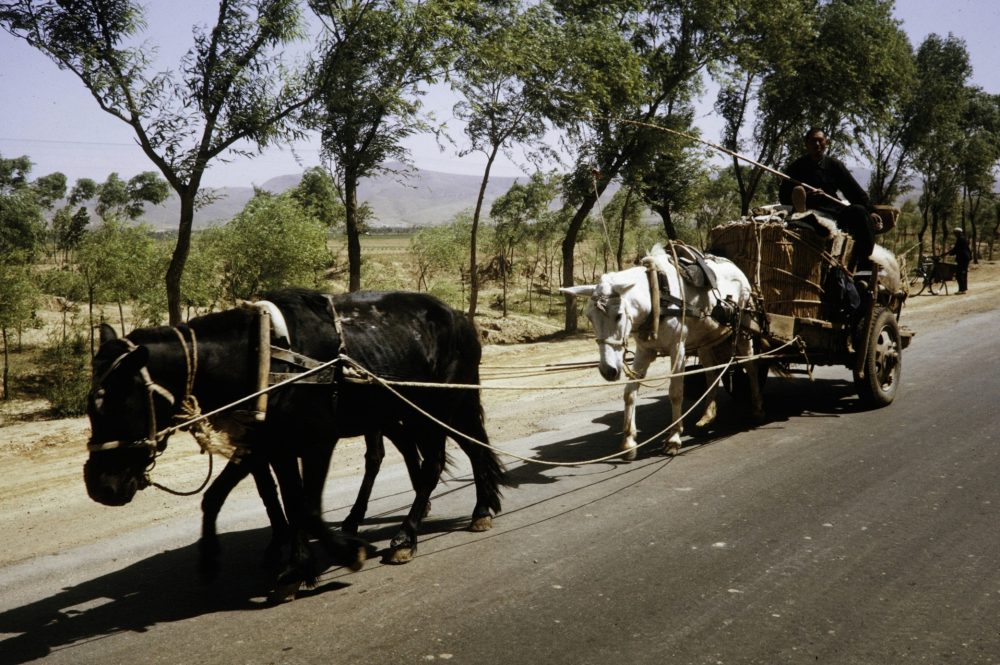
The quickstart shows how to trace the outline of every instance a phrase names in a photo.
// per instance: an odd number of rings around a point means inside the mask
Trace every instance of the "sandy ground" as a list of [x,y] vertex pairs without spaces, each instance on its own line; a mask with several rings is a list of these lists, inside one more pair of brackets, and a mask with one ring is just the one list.
[[[151,489],[140,493],[129,510],[111,510],[95,503],[86,496],[82,475],[88,426],[85,418],[33,421],[24,414],[39,410],[39,404],[21,403],[5,404],[0,411],[0,533],[4,534],[0,557],[0,567],[96,541],[144,525],[176,516],[178,499]],[[555,404],[579,394],[569,386],[589,385],[604,398],[620,394],[621,385],[603,385],[593,368],[570,372],[538,371],[544,365],[596,360],[595,346],[587,331],[568,339],[507,345],[487,345],[484,350],[483,383],[490,386],[535,387],[535,391],[484,390],[487,427],[493,443],[502,448],[503,442],[542,429]],[[970,271],[970,293],[962,295],[910,297],[899,322],[915,331],[939,327],[966,316],[993,309],[1000,294],[1000,264],[983,264]],[[193,453],[197,446],[186,434],[171,438],[168,453],[158,462],[155,479],[174,488],[190,490],[197,487],[207,475],[207,457]],[[339,443],[332,473],[337,476],[361,475],[363,443],[355,438]],[[195,517],[200,500],[197,496],[180,503]],[[254,491],[251,483],[245,483],[235,491],[247,495]]]

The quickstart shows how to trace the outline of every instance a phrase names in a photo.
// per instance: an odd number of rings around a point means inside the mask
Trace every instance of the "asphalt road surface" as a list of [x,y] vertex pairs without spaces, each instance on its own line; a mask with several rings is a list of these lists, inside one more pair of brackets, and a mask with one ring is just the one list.
[[[282,606],[265,604],[270,577],[257,564],[268,534],[260,505],[246,498],[226,506],[222,518],[225,572],[210,585],[195,576],[197,517],[188,513],[94,545],[41,556],[0,570],[0,663],[252,663],[530,663],[799,664],[1000,663],[1000,464],[996,365],[1000,355],[999,314],[989,313],[920,333],[904,355],[903,384],[893,406],[875,411],[860,410],[845,368],[820,368],[812,381],[802,377],[768,379],[766,424],[744,430],[728,397],[721,400],[722,422],[710,435],[688,438],[682,455],[671,459],[648,453],[635,462],[554,468],[512,461],[504,511],[487,534],[463,531],[474,497],[462,459],[437,493],[416,560],[402,567],[370,561],[361,572],[327,570],[317,588]],[[605,395],[594,402],[585,394],[554,404],[543,431],[527,438],[495,443],[526,456],[566,461],[594,458],[618,447],[621,402]],[[363,534],[383,548],[411,499],[405,472],[399,463],[384,468]],[[638,409],[641,432],[652,433],[668,422],[663,392],[647,392]],[[344,518],[356,485],[331,479],[325,503],[331,523]]]

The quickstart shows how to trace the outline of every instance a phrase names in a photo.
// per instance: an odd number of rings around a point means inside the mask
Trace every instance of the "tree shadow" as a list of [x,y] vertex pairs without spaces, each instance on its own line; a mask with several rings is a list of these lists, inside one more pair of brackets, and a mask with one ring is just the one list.
[[[92,641],[123,632],[144,632],[156,625],[189,619],[217,612],[254,610],[269,607],[266,598],[274,583],[274,572],[261,567],[261,556],[271,534],[267,528],[220,534],[224,568],[217,579],[207,583],[198,577],[198,547],[193,544],[151,556],[119,570],[64,589],[52,596],[0,613],[0,634],[15,635],[0,642],[0,662],[15,664],[42,658],[53,652],[81,642]],[[324,583],[324,590],[345,587],[345,582]]]

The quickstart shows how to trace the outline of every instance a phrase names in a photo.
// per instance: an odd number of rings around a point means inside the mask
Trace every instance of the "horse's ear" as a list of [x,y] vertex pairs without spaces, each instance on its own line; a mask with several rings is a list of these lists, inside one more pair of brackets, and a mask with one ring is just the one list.
[[587,298],[592,296],[596,289],[596,285],[578,285],[580,286],[560,287],[560,291],[565,294],[568,294],[577,297]]
[[143,346],[137,346],[127,353],[118,363],[116,370],[124,372],[129,375],[139,372],[149,361],[149,351],[147,347]]
[[617,284],[612,287],[615,294],[620,296],[632,288],[636,283],[632,282],[631,283]]
[[101,323],[99,327],[99,343],[103,344],[108,341],[117,339],[117,334],[114,328],[106,323]]

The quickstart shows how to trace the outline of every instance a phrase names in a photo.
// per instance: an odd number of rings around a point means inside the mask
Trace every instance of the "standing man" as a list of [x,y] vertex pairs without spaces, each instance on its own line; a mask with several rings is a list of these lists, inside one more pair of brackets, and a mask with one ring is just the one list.
[[955,276],[959,286],[958,294],[963,294],[967,292],[968,267],[972,257],[971,249],[962,228],[955,228],[953,232],[955,236],[955,242],[953,248],[946,253],[955,257],[957,267]]
[[[791,204],[798,213],[810,208],[830,216],[835,220],[839,228],[849,233],[854,239],[854,250],[849,268],[853,270],[870,268],[870,256],[874,247],[874,234],[882,228],[881,219],[873,211],[868,194],[857,182],[845,165],[839,160],[826,154],[829,143],[824,131],[813,126],[804,135],[806,154],[797,159],[787,167],[786,173],[792,180],[782,179],[779,190],[779,201],[784,204]],[[842,193],[850,205],[843,205],[819,193],[806,193],[805,189],[795,183],[804,183],[822,191],[834,199],[838,199],[838,191]]]

